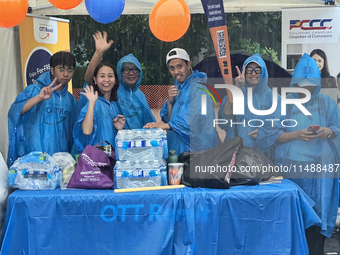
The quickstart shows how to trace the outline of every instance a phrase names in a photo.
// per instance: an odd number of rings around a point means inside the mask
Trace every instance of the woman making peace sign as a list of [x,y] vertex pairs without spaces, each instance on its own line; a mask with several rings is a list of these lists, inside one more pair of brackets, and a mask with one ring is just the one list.
[[[219,110],[218,115],[219,119],[224,119],[229,120],[227,124],[218,125],[220,128],[226,131],[225,141],[232,138],[237,135],[242,137],[244,146],[249,147],[254,147],[258,148],[257,137],[258,128],[264,128],[272,123],[264,120],[269,116],[259,116],[251,112],[248,107],[248,88],[252,88],[252,103],[254,108],[258,110],[265,110],[270,109],[273,103],[273,91],[268,86],[268,74],[266,64],[259,54],[255,54],[244,61],[242,72],[236,65],[238,75],[235,79],[236,86],[242,90],[244,97],[244,115],[240,115],[234,116],[232,110],[233,104],[228,101],[228,95],[223,100],[222,105]],[[265,152],[267,156],[272,157],[273,151],[269,150]],[[231,124],[236,122],[241,124]]]

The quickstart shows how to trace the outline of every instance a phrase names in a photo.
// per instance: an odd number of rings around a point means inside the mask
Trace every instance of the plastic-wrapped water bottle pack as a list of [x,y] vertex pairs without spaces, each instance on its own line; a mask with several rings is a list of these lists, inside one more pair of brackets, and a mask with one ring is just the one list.
[[55,189],[59,184],[59,179],[60,169],[56,160],[46,153],[44,152],[32,152],[22,157],[18,158],[10,168],[8,178],[8,186],[18,188],[24,190],[34,190]]
[[162,129],[135,129],[131,130],[119,130],[116,139],[116,158],[121,161],[124,160],[134,161],[139,160],[150,160],[148,161],[163,159],[161,158],[166,158],[168,153],[167,148],[167,143],[166,136]]
[[162,129],[136,129],[132,130],[119,130],[116,139],[116,153],[117,161],[114,169],[115,179],[115,188],[134,188],[167,185],[167,179],[165,157],[166,159],[168,153],[166,136]]
[[114,169],[115,177],[115,188],[133,188],[146,187],[159,186],[166,185],[166,164],[164,160],[156,160],[150,161],[147,160],[143,161],[133,161],[135,162],[127,161],[117,161]]

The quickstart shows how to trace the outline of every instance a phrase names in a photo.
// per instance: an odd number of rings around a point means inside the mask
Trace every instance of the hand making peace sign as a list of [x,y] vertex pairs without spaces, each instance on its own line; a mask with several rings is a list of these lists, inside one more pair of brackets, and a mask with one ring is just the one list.
[[46,86],[42,88],[39,94],[39,99],[44,100],[50,99],[52,95],[53,91],[54,91],[58,89],[62,86],[62,83],[59,83],[61,84],[55,86],[57,79],[57,77],[56,77],[49,86]]
[[244,86],[245,82],[245,66],[243,66],[242,73],[241,73],[239,68],[237,65],[236,68],[238,75],[235,79],[235,83],[236,83],[235,85],[240,88],[242,88]]

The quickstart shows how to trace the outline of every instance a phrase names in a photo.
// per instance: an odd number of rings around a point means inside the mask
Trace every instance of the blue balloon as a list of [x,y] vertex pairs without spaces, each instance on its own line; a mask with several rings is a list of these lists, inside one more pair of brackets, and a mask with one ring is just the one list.
[[122,13],[124,9],[125,5],[125,0],[85,0],[86,9],[91,17],[98,22],[106,24],[115,21]]

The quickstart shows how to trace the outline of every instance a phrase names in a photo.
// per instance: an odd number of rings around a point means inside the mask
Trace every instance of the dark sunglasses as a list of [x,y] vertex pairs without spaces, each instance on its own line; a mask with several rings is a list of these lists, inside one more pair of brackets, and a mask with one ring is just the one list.
[[260,67],[250,68],[252,67],[247,67],[245,71],[246,74],[251,74],[254,70],[256,74],[261,74],[262,70],[262,68]]

